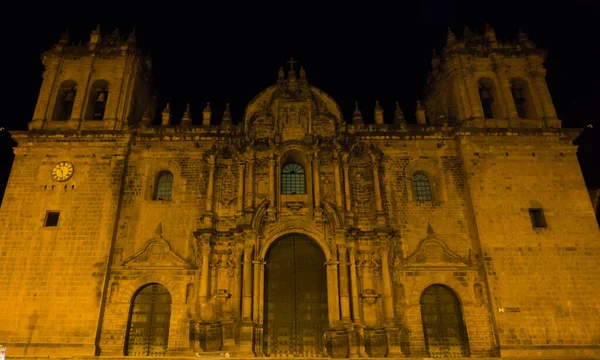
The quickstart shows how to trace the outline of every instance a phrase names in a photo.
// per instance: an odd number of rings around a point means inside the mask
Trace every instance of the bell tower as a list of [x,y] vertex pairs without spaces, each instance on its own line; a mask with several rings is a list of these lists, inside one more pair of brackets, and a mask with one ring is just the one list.
[[432,70],[427,81],[425,107],[431,124],[441,126],[445,124],[479,128],[561,128],[561,122],[557,117],[545,78],[546,70],[543,66],[547,52],[536,47],[526,34],[520,31],[516,40],[509,42],[502,42],[497,40],[494,29],[486,25],[485,33],[481,35],[472,32],[469,28],[465,28],[463,37],[459,39],[449,28],[446,45],[441,55],[433,54],[432,63]]
[[135,124],[140,121],[145,111],[154,105],[151,102],[150,59],[142,55],[136,44],[135,32],[131,33],[125,40],[117,30],[103,36],[98,28],[91,33],[88,44],[70,44],[68,32],[63,35],[57,44],[42,54],[42,60],[45,68],[42,84],[32,120],[28,129],[113,130],[119,130]]

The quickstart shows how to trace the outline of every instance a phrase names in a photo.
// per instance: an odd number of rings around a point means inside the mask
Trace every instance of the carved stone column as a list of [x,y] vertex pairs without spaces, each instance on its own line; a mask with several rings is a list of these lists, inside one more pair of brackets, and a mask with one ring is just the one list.
[[[232,311],[233,319],[239,319],[241,316],[241,312],[243,293],[243,277],[242,270],[243,272],[242,262],[243,250],[243,246],[241,242],[237,242],[234,251],[234,258],[235,266],[234,270],[235,276],[231,279],[232,297]],[[236,237],[240,235],[238,233]]]
[[250,234],[246,234],[246,243],[243,248],[243,259],[242,294],[242,308],[240,332],[240,352],[245,357],[253,357],[252,349],[254,336],[254,325],[252,321],[252,295],[253,291],[252,284],[252,255],[254,246]]
[[271,154],[269,160],[269,207],[267,210],[270,222],[275,220],[275,214],[277,210],[276,202],[275,198],[276,190],[276,166],[277,162],[275,156],[275,154]]
[[389,244],[386,239],[380,243],[381,264],[382,274],[382,291],[383,295],[384,315],[385,323],[387,327],[393,325],[394,319],[394,308],[392,292],[392,282],[389,269]]
[[319,155],[318,150],[315,150],[312,161],[312,169],[314,193],[314,205],[315,209],[320,208],[321,205],[320,200],[320,183],[319,178],[320,180],[319,163]]
[[540,67],[531,71],[532,80],[534,85],[531,92],[534,97],[536,93],[540,100],[544,114],[540,117],[544,117],[549,120],[555,120],[557,117],[555,110],[547,84],[545,79],[546,71],[544,68]]
[[375,248],[374,250],[371,245],[364,244],[360,244],[357,249],[356,262],[357,270],[361,283],[360,294],[362,302],[361,305],[364,324],[370,327],[375,327],[379,326],[378,319],[379,296],[377,289],[375,278],[380,264],[380,260]]
[[214,187],[215,165],[215,159],[214,155],[210,155],[206,157],[206,159],[208,164],[210,168],[209,171],[209,179],[207,189],[206,200],[205,205],[204,224],[207,228],[212,226],[212,220]]
[[[386,238],[380,240],[380,250],[381,260],[383,304],[384,308],[384,323],[387,342],[387,357],[404,357],[401,351],[400,340],[400,332],[395,323],[394,308],[392,289],[392,281],[390,273],[389,260],[389,242]],[[382,237],[388,237],[385,233]]]
[[464,121],[472,116],[471,110],[469,106],[466,89],[464,82],[461,76],[460,77],[460,72],[455,69],[451,69],[448,74],[450,83],[455,95],[454,97],[455,105],[457,110],[457,114],[455,114],[460,121]]
[[380,226],[386,226],[386,221],[383,210],[381,193],[379,177],[379,166],[381,158],[381,154],[372,154],[372,158],[373,162],[372,165],[374,186],[376,207],[377,224]]
[[253,320],[255,325],[254,338],[254,353],[258,356],[263,356],[263,310],[264,302],[263,304],[264,284],[264,268],[267,262],[261,261],[253,261],[254,271],[254,294],[253,301],[254,299]]
[[254,248],[253,244],[245,244],[243,252],[243,289],[242,312],[242,321],[251,321],[252,309],[252,291],[253,293],[252,284],[252,253]]
[[[200,248],[202,253],[202,261],[200,282],[199,297],[199,303],[201,307],[201,318],[208,320],[212,318],[212,314],[203,314],[202,311],[209,308],[201,306],[207,304],[208,300],[208,295],[210,275],[209,272],[210,254],[211,250],[210,241],[212,234],[208,233],[203,233],[199,240],[200,244]],[[212,309],[207,310],[212,312]],[[211,315],[207,318],[206,315]]]
[[237,210],[240,215],[243,211],[244,207],[244,182],[245,164],[241,161],[238,166],[238,189]]
[[249,153],[247,163],[247,174],[245,191],[246,197],[245,204],[247,208],[254,208],[254,170],[255,158],[254,151],[250,150]]
[[473,76],[473,75],[470,71],[466,71],[465,74],[466,87],[469,99],[469,101],[472,110],[473,118],[480,119],[484,118],[482,105],[479,97],[479,93],[477,87],[477,83]]
[[352,319],[355,324],[360,325],[362,324],[359,307],[359,297],[358,292],[359,286],[357,277],[355,255],[356,251],[354,243],[348,243],[349,261],[350,283],[352,306]]
[[340,169],[340,164],[339,151],[336,149],[333,156],[334,158],[334,171],[335,191],[335,195],[336,205],[341,209],[343,205],[343,194],[344,190],[342,189]]
[[327,283],[328,307],[329,321],[330,327],[338,323],[340,319],[339,310],[338,273],[338,266],[339,262],[335,261],[330,261],[325,263],[327,270]]
[[339,271],[339,282],[340,296],[341,318],[341,322],[350,322],[350,305],[349,288],[348,269],[348,265],[347,256],[348,258],[347,248],[346,244],[342,243],[338,243],[337,247],[338,249]]
[[512,95],[511,86],[508,78],[506,66],[503,64],[502,59],[498,57],[494,57],[494,64],[499,83],[497,86],[497,92],[501,93],[502,99],[503,97],[505,115],[509,120],[513,120],[518,119],[518,116],[515,103]]
[[351,203],[351,197],[349,179],[349,167],[348,156],[349,155],[345,154],[342,159],[343,163],[344,181],[345,204],[346,214],[346,223],[349,224],[353,221],[352,216],[353,218]]

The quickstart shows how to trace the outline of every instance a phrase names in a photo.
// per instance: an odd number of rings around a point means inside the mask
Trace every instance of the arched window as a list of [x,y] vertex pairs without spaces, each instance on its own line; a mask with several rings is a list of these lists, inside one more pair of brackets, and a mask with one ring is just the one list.
[[171,200],[172,198],[173,174],[168,171],[161,171],[158,175],[156,183],[156,186],[154,200]]
[[423,291],[420,301],[423,330],[426,347],[430,357],[438,358],[443,357],[468,357],[470,353],[467,334],[463,319],[460,303],[458,298],[450,288],[437,284],[428,287]]
[[305,185],[305,175],[304,168],[300,165],[296,163],[288,163],[282,168],[281,187],[281,194],[306,194]]
[[71,116],[74,102],[77,90],[77,84],[73,81],[69,80],[62,83],[58,90],[56,101],[55,109],[53,115],[53,120],[69,120]]
[[106,104],[108,96],[108,83],[104,80],[97,80],[92,86],[90,90],[90,94],[86,114],[86,119],[91,120],[102,120],[104,119]]
[[487,78],[483,78],[478,81],[478,88],[483,111],[485,118],[491,119],[500,116],[499,111],[496,91],[493,81]]
[[528,85],[526,81],[516,78],[518,79],[512,79],[511,84],[511,90],[514,102],[516,107],[517,113],[519,118],[526,119],[536,119],[535,105],[533,103]]
[[140,289],[133,297],[131,304],[124,351],[126,356],[164,356],[168,348],[168,341],[172,300],[169,291],[162,285],[156,283],[147,285]]
[[430,182],[427,176],[422,172],[415,172],[413,175],[413,186],[414,200],[421,201],[428,201],[432,200],[432,194],[431,189]]

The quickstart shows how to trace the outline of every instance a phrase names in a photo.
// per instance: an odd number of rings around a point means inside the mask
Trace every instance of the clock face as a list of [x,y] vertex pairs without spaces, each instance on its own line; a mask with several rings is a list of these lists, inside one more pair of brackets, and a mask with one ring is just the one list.
[[58,181],[65,181],[67,180],[72,176],[74,171],[74,167],[72,163],[65,161],[61,161],[54,166],[51,172],[51,176],[53,180]]

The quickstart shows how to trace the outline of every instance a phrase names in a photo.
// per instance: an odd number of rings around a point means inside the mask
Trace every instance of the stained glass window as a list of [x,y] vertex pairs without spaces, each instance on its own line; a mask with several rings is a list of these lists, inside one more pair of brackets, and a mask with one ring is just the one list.
[[300,165],[296,163],[288,163],[283,167],[282,171],[282,175],[281,184],[282,188],[281,193],[284,194],[306,194],[305,185],[305,175],[304,168]]
[[163,171],[159,173],[157,182],[156,187],[155,200],[172,200],[172,195],[173,175],[170,171]]
[[420,172],[413,173],[413,185],[414,199],[418,201],[428,201],[432,200],[432,194],[429,179],[424,173]]

